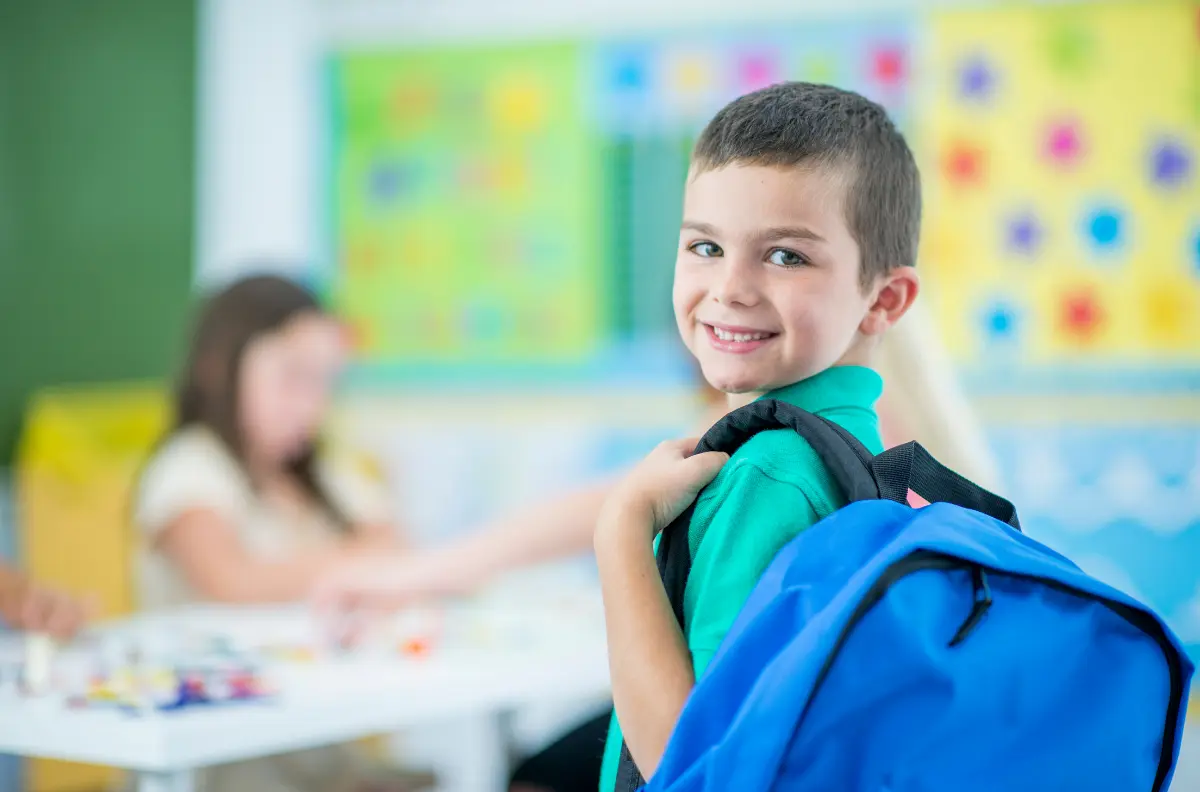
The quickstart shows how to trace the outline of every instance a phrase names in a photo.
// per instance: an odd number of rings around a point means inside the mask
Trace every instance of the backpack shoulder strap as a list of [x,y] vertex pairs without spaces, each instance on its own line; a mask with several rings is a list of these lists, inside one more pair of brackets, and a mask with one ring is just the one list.
[[891,448],[877,456],[870,463],[871,471],[879,485],[881,497],[906,504],[909,489],[930,502],[946,502],[990,516],[1016,530],[1021,530],[1015,507],[1011,502],[981,487],[941,464],[925,449],[915,441]]
[[[774,400],[759,400],[729,413],[710,428],[697,445],[696,452],[719,451],[732,455],[758,432],[789,428],[805,439],[813,448],[850,501],[878,499],[881,495],[870,466],[872,455],[852,434],[837,424],[782,401]],[[694,510],[693,503],[661,533],[656,562],[677,621],[684,628],[684,597],[692,560],[688,534]],[[630,755],[627,745],[623,745],[614,792],[633,792],[645,783]]]
[[[812,446],[850,502],[877,499],[882,495],[870,466],[873,455],[848,431],[834,423],[785,402],[774,400],[759,400],[728,414],[710,428],[697,444],[696,452],[720,451],[732,455],[759,432],[787,428],[797,433]],[[683,598],[692,561],[688,534],[694,510],[693,504],[662,532],[657,556],[658,568],[678,622],[683,625]]]

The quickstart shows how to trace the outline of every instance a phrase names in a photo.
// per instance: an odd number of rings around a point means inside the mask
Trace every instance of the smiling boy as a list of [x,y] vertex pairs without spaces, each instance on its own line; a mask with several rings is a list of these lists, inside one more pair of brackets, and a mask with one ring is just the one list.
[[[884,385],[871,365],[879,338],[907,311],[918,291],[915,263],[921,208],[919,173],[909,148],[882,108],[858,95],[827,86],[786,82],[737,99],[713,117],[696,144],[687,181],[674,284],[674,309],[680,335],[710,384],[729,395],[732,405],[760,397],[782,400],[841,424],[875,454],[883,450],[874,406]],[[623,739],[643,777],[653,775],[689,693],[713,657],[751,590],[778,551],[800,532],[841,507],[845,499],[811,447],[794,432],[781,430],[758,433],[730,459],[721,454],[690,455],[695,439],[664,444],[632,471],[607,501],[594,536],[605,606],[615,712],[606,747],[600,792],[613,791]],[[689,531],[693,562],[685,594],[683,631],[676,621],[655,567],[652,539],[695,499]]]

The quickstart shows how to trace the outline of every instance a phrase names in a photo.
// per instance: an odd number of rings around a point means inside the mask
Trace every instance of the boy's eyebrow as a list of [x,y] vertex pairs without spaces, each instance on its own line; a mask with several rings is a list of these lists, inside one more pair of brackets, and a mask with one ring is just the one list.
[[[786,239],[802,239],[820,242],[826,242],[824,238],[811,229],[804,227],[773,227],[765,230],[759,234],[760,238],[767,241],[776,241]],[[681,225],[682,229],[692,230],[707,236],[717,236],[718,232],[715,227],[706,223],[684,219]]]
[[765,230],[761,235],[763,239],[770,241],[776,241],[784,239],[804,239],[819,242],[825,242],[824,238],[811,229],[803,227],[778,227]]
[[692,230],[707,236],[717,236],[717,231],[714,226],[701,222],[684,219],[681,225],[681,229],[685,229]]

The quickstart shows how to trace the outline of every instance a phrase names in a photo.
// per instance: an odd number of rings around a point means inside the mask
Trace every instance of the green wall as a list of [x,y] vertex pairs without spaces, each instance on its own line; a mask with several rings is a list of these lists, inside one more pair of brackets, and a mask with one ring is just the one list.
[[157,377],[167,374],[177,351],[187,309],[193,246],[197,13],[195,0],[0,0],[0,467],[10,460],[25,399],[34,389],[49,385]]

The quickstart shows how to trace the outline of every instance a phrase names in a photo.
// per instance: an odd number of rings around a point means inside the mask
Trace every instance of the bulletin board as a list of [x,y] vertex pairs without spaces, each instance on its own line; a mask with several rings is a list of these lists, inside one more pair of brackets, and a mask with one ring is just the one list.
[[930,19],[929,104],[922,127],[923,170],[928,183],[924,254],[933,302],[952,355],[968,370],[985,368],[1003,377],[1017,368],[1061,374],[1073,368],[1130,372],[1134,378],[1151,369],[1200,370],[1200,119],[1200,6],[1193,2],[1075,4],[1060,8],[1013,7],[939,14]]
[[601,317],[596,298],[601,289],[594,225],[597,166],[578,97],[579,49],[571,44],[499,48],[436,49],[356,54],[339,59],[335,66],[334,209],[339,266],[331,290],[334,303],[349,324],[359,359],[416,364],[462,366],[559,361],[588,355],[599,342]]
[[333,56],[330,67],[331,269],[326,286],[334,304],[351,328],[358,374],[429,383],[514,381],[518,383],[577,382],[680,384],[696,376],[677,339],[670,298],[684,180],[694,138],[715,110],[738,95],[786,78],[831,81],[880,100],[905,124],[909,116],[912,26],[900,19],[836,21],[738,30],[675,31],[648,37],[481,46],[473,44],[388,51],[350,51]]

